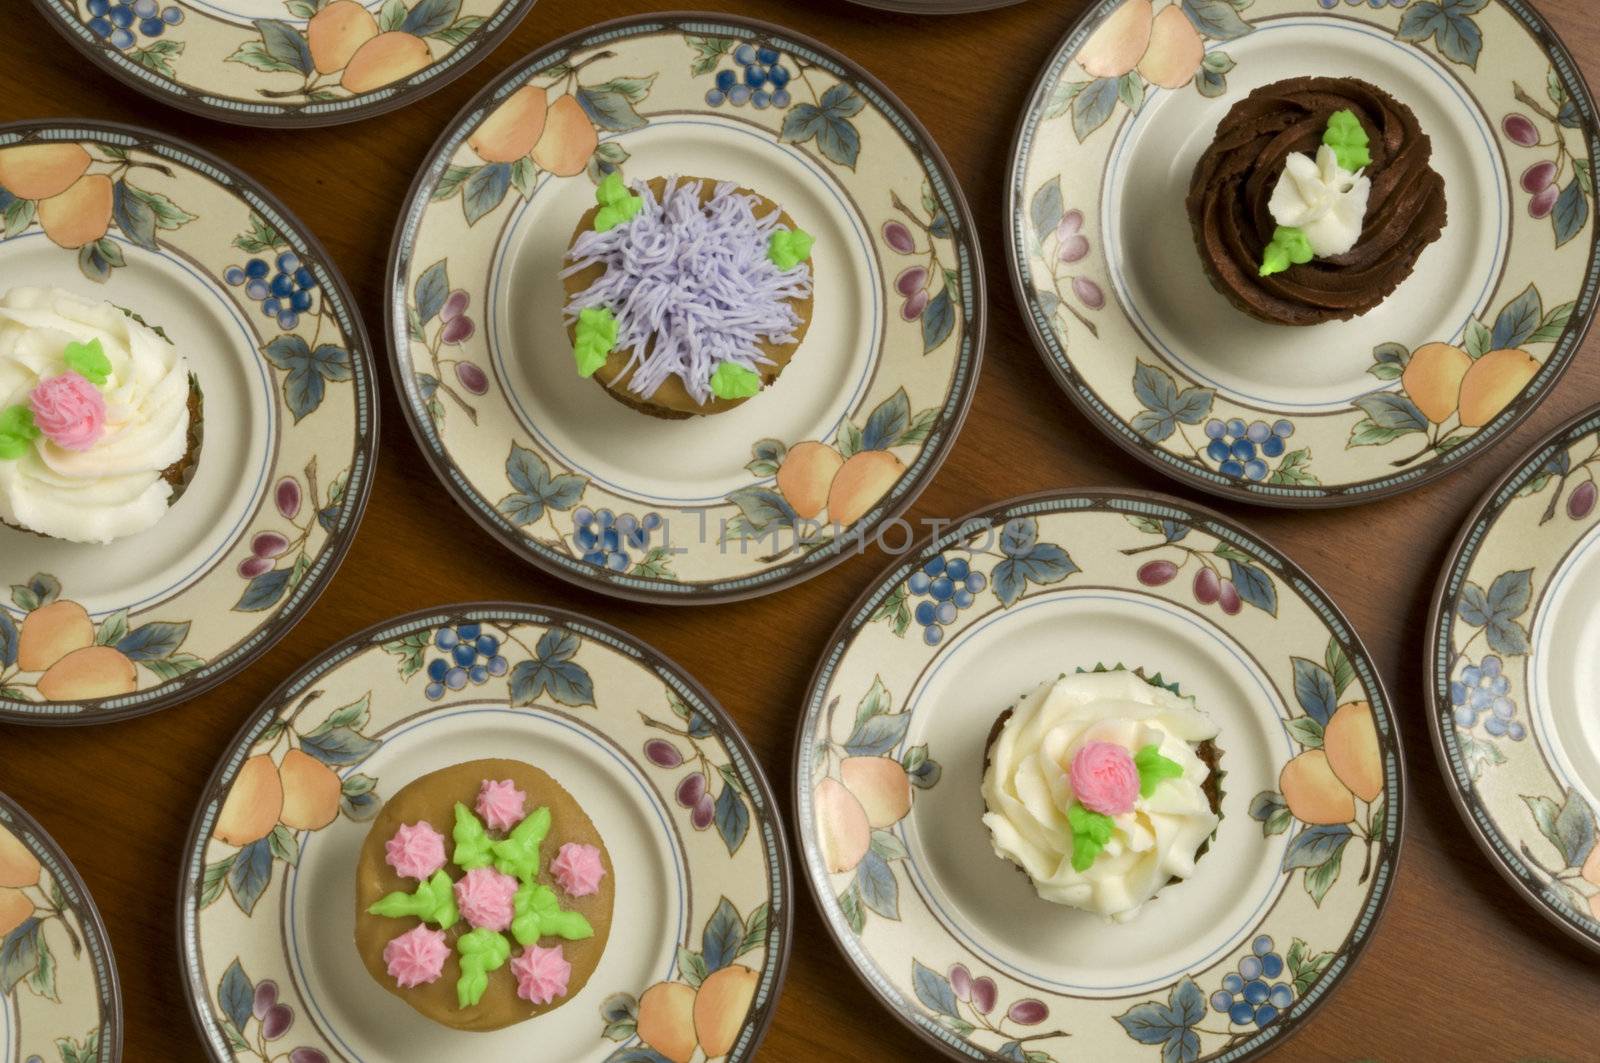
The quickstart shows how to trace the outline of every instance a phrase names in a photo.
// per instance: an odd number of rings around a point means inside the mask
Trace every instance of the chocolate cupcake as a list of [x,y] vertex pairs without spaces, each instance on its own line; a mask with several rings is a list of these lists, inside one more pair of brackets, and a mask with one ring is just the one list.
[[1232,107],[1194,171],[1186,204],[1201,261],[1214,287],[1242,311],[1270,324],[1305,325],[1355,318],[1380,305],[1411,273],[1426,246],[1439,238],[1447,220],[1444,181],[1430,166],[1431,144],[1410,108],[1377,87],[1355,78],[1303,77],[1262,86]]

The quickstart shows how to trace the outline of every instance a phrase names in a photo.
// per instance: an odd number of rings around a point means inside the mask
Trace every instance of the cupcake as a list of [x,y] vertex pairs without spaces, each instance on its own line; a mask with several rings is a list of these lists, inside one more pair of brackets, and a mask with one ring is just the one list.
[[1431,143],[1411,109],[1374,85],[1354,78],[1302,77],[1262,86],[1232,107],[1194,171],[1186,204],[1202,263],[1214,287],[1241,311],[1268,323],[1306,325],[1358,317],[1377,307],[1410,275],[1425,247],[1439,238],[1447,220],[1444,180],[1430,167]]
[[610,858],[596,828],[572,796],[544,771],[519,761],[492,759],[461,763],[420,777],[393,794],[376,817],[359,854],[356,870],[356,948],[373,979],[427,1018],[458,1031],[489,1031],[516,1024],[559,1007],[578,993],[596,969],[609,937],[615,885]]
[[628,186],[613,172],[597,187],[597,203],[579,221],[562,275],[567,296],[565,318],[580,375],[593,377],[612,397],[643,412],[670,420],[726,412],[771,386],[792,359],[807,330],[813,309],[811,238],[778,205],[748,189],[700,178],[657,178]]
[[1172,880],[1189,877],[1219,823],[1220,795],[1216,725],[1186,698],[1121,668],[1068,675],[1041,685],[998,718],[990,735],[981,792],[987,809],[983,819],[996,854],[1021,868],[1043,900],[1093,912],[1108,921],[1128,922]]
[[151,529],[184,492],[197,466],[202,434],[201,392],[185,360],[168,339],[130,311],[57,289],[15,288],[0,297],[0,522],[47,537],[83,543],[106,543]]

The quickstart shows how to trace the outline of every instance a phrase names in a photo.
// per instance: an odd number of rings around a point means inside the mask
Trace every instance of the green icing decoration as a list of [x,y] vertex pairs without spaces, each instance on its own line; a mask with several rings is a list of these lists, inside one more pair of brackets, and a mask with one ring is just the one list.
[[1111,838],[1114,826],[1112,818],[1104,814],[1092,811],[1075,801],[1068,809],[1068,820],[1073,836],[1072,868],[1079,872],[1086,871]]
[[593,222],[594,231],[604,232],[634,217],[643,207],[642,197],[628,193],[619,171],[613,171],[602,180],[596,189],[596,198],[601,206]]
[[710,379],[710,387],[716,398],[731,399],[750,397],[758,393],[761,386],[761,378],[756,372],[734,362],[726,361],[719,364]]
[[24,405],[16,405],[0,411],[0,460],[15,460],[21,458],[41,433],[35,423],[31,409]]
[[1162,755],[1158,745],[1152,743],[1139,749],[1133,758],[1140,777],[1140,796],[1147,798],[1151,796],[1162,781],[1183,776],[1184,770],[1180,764]]
[[492,844],[495,870],[526,883],[530,881],[538,874],[540,867],[540,846],[550,829],[552,817],[548,807],[540,807],[526,817],[511,830],[506,838]]
[[594,930],[582,913],[560,909],[555,893],[548,886],[529,882],[519,888],[514,897],[514,916],[510,931],[519,944],[525,947],[533,945],[542,937],[558,937],[567,940],[581,940],[593,936]]
[[489,866],[493,858],[492,852],[494,843],[490,838],[484,825],[471,810],[458,801],[455,805],[455,823],[452,834],[455,845],[451,860],[465,871]]
[[1259,275],[1263,277],[1286,271],[1291,265],[1310,262],[1314,257],[1308,238],[1300,228],[1280,226],[1276,230],[1272,241],[1265,249]]
[[85,378],[98,387],[105,386],[113,367],[104,352],[101,342],[97,337],[86,344],[78,342],[69,343],[64,352],[64,360],[67,367]]
[[453,882],[447,873],[440,870],[430,879],[419,884],[413,893],[408,894],[403,891],[391,892],[368,908],[370,914],[391,918],[413,916],[446,929],[454,925],[460,917],[454,898]]
[[609,354],[617,342],[618,325],[611,311],[604,307],[581,309],[575,331],[574,353],[580,375],[589,378],[605,363]]
[[768,259],[781,270],[787,271],[809,258],[814,242],[814,237],[800,229],[790,230],[777,229],[770,235],[767,255]]
[[461,1008],[474,1007],[480,1002],[488,984],[488,973],[498,969],[506,963],[510,954],[510,944],[501,933],[480,927],[461,936],[456,943],[459,964],[462,974],[457,983],[458,1004]]
[[1358,117],[1350,109],[1343,109],[1331,114],[1322,142],[1333,148],[1340,166],[1347,171],[1354,172],[1372,164],[1369,148],[1369,138]]

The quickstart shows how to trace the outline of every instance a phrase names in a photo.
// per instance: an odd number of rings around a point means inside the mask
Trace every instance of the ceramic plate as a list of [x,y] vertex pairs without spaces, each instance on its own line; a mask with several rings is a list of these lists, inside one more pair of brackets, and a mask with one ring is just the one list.
[[[22,143],[78,144],[89,171],[47,208],[1,189],[0,276],[63,289],[130,309],[167,334],[186,355],[204,395],[203,443],[194,480],[158,526],[106,546],[74,544],[0,527],[0,583],[11,584],[9,601],[0,603],[0,718],[33,723],[92,723],[144,713],[187,699],[245,667],[284,634],[324,589],[352,541],[370,488],[377,433],[377,410],[367,338],[347,288],[325,251],[276,200],[218,158],[156,133],[127,126],[73,121],[0,125],[0,152]],[[111,648],[135,664],[133,684],[110,687],[69,655],[89,643]],[[18,655],[32,628],[50,655]],[[294,292],[283,299],[270,294],[275,283]],[[262,312],[281,302],[277,317]]]
[[[1594,104],[1576,66],[1547,25],[1522,0],[1421,0],[1339,4],[1331,0],[1185,0],[1104,0],[1064,38],[1037,84],[1019,129],[1007,190],[1011,271],[1037,345],[1065,391],[1111,437],[1149,463],[1198,487],[1253,502],[1290,506],[1349,504],[1413,488],[1472,458],[1510,430],[1550,390],[1572,357],[1593,315],[1596,265],[1592,166],[1596,148]],[[1239,312],[1209,285],[1193,243],[1184,202],[1193,168],[1229,107],[1259,86],[1300,75],[1355,76],[1384,88],[1414,110],[1433,145],[1432,165],[1444,177],[1450,216],[1442,239],[1424,252],[1413,275],[1382,306],[1353,321],[1299,329],[1262,323]],[[1476,360],[1493,350],[1520,350],[1528,357],[1501,356],[1465,378],[1436,368],[1453,360],[1431,357],[1407,372],[1413,352],[1432,342],[1454,345]],[[1084,71],[1085,58],[1097,70],[1126,72],[1097,80]]]
[[1009,6],[1022,2],[1022,0],[853,0],[860,5],[885,10],[921,14],[954,14],[988,10]]
[[[425,455],[466,511],[521,556],[567,579],[613,594],[675,603],[749,597],[807,578],[834,563],[918,494],[949,450],[970,401],[982,347],[984,291],[971,217],[941,155],[921,126],[868,74],[822,46],[777,27],[740,19],[674,15],[611,22],[557,42],[517,64],[466,107],[436,145],[412,189],[391,259],[387,323],[403,404]],[[735,180],[780,203],[816,240],[816,312],[794,362],[771,390],[727,414],[661,421],[623,406],[574,371],[558,272],[576,221],[594,201],[594,182],[619,167],[629,179],[679,174]],[[583,108],[564,136],[534,149],[549,171],[528,156],[490,162],[467,142],[499,106],[520,108],[528,96],[506,99],[524,85],[543,87],[553,108],[572,93]],[[790,80],[736,107],[716,86],[746,51],[774,50]],[[805,440],[791,481],[806,489],[786,498],[774,479],[789,450]],[[808,498],[819,492],[856,523],[842,535]],[[478,146],[497,160],[510,151],[493,139]],[[842,456],[856,461],[848,473],[825,479]]]
[[[1299,569],[1261,541],[1215,514],[1154,494],[1081,492],[1019,499],[976,514],[899,560],[855,606],[825,651],[808,697],[797,740],[798,825],[806,872],[832,934],[871,990],[917,1033],[956,1059],[1157,1063],[1253,1057],[1295,1029],[1349,970],[1390,892],[1403,817],[1403,773],[1396,725],[1376,672],[1348,623]],[[994,721],[1019,695],[1064,672],[1119,666],[1193,698],[1220,726],[1223,822],[1191,879],[1167,887],[1133,922],[1118,925],[1038,899],[1027,877],[994,855],[981,816],[985,741]],[[831,872],[822,852],[824,832],[843,871]]]
[[[508,605],[474,605],[400,618],[335,647],[280,688],[238,736],[206,787],[187,848],[179,910],[190,1003],[212,1059],[258,1062],[290,1051],[295,1063],[455,1059],[469,1051],[490,1058],[522,1057],[642,1063],[662,1058],[639,1045],[638,1032],[695,1043],[696,1030],[721,1029],[729,1060],[750,1059],[772,1016],[786,964],[791,917],[790,872],[783,830],[769,785],[735,724],[698,684],[657,652],[621,632],[574,615]],[[612,933],[598,969],[580,992],[555,1011],[494,1033],[459,1033],[430,1023],[370,978],[354,946],[353,891],[357,852],[385,796],[422,774],[474,758],[513,757],[543,768],[574,795],[606,841],[618,887]],[[320,831],[290,830],[266,810],[258,839],[237,849],[211,837],[247,757],[281,763],[290,749],[303,753],[274,794],[248,794],[249,807],[293,799],[298,778],[334,771],[340,778],[339,807]],[[746,971],[721,978],[695,1029],[641,998],[660,981],[701,985],[734,965]],[[436,683],[432,675],[459,637],[483,650],[471,672]]]
[[1428,650],[1430,722],[1443,769],[1459,808],[1494,863],[1532,903],[1573,937],[1600,949],[1600,849],[1596,848],[1596,809],[1600,807],[1600,744],[1592,698],[1600,667],[1593,648],[1600,623],[1593,592],[1600,582],[1600,519],[1596,504],[1596,471],[1600,466],[1600,410],[1590,410],[1540,443],[1488,493],[1458,538],[1436,595]]
[[392,110],[441,88],[485,57],[533,7],[536,0],[33,0],[47,21],[92,61],[119,80],[169,105],[224,121],[263,126],[315,126],[346,122]]
[[0,898],[0,1058],[0,1063],[22,1063],[43,1059],[63,1063],[114,1063],[122,1057],[121,999],[116,969],[107,933],[88,890],[63,852],[38,824],[6,795],[0,792]]

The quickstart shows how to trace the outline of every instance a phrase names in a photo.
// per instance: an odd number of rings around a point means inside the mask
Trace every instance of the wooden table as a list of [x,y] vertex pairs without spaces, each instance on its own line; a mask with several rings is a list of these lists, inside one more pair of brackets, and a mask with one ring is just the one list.
[[[1037,356],[1020,319],[1004,263],[1001,206],[1011,136],[1027,91],[1054,44],[1087,5],[1086,0],[1038,0],[990,13],[941,18],[884,14],[837,0],[708,0],[703,5],[782,22],[836,47],[879,75],[926,124],[949,157],[979,223],[992,295],[987,359],[970,419],[950,459],[910,515],[951,517],[1019,493],[1080,485],[1132,486],[1195,496],[1248,523],[1306,568],[1350,616],[1381,670],[1403,723],[1412,801],[1395,893],[1374,940],[1343,986],[1274,1060],[1594,1060],[1600,1052],[1600,962],[1527,907],[1483,857],[1451,804],[1435,761],[1424,716],[1423,638],[1428,605],[1451,538],[1487,484],[1538,436],[1600,397],[1600,334],[1591,337],[1554,396],[1492,453],[1435,485],[1374,505],[1319,513],[1276,512],[1214,502],[1165,479],[1121,451],[1069,404]],[[848,603],[885,562],[882,556],[855,557],[807,584],[755,601],[698,609],[638,606],[585,593],[515,561],[447,498],[408,434],[392,388],[382,388],[384,432],[375,488],[360,536],[329,590],[294,631],[242,675],[189,704],[124,724],[66,731],[0,726],[0,786],[26,805],[71,855],[105,914],[122,974],[128,1061],[204,1059],[182,995],[174,911],[180,853],[200,787],[238,725],[279,682],[335,640],[400,612],[465,599],[517,599],[577,609],[637,633],[694,671],[740,722],[782,796],[789,791],[794,724],[816,656]],[[655,7],[633,0],[543,0],[502,47],[457,82],[404,110],[349,126],[310,131],[259,131],[197,119],[149,100],[87,65],[21,0],[9,0],[11,37],[0,120],[87,115],[154,126],[222,154],[275,191],[326,245],[356,292],[373,339],[382,344],[381,289],[390,236],[408,183],[434,139],[463,103],[516,57],[586,24]],[[881,1011],[846,967],[806,895],[799,900],[787,989],[761,1055],[770,1060],[931,1059],[932,1050]],[[1543,10],[1595,83],[1600,85],[1600,29],[1586,0],[1542,0]],[[747,657],[703,652],[730,629],[757,632],[777,652]]]

